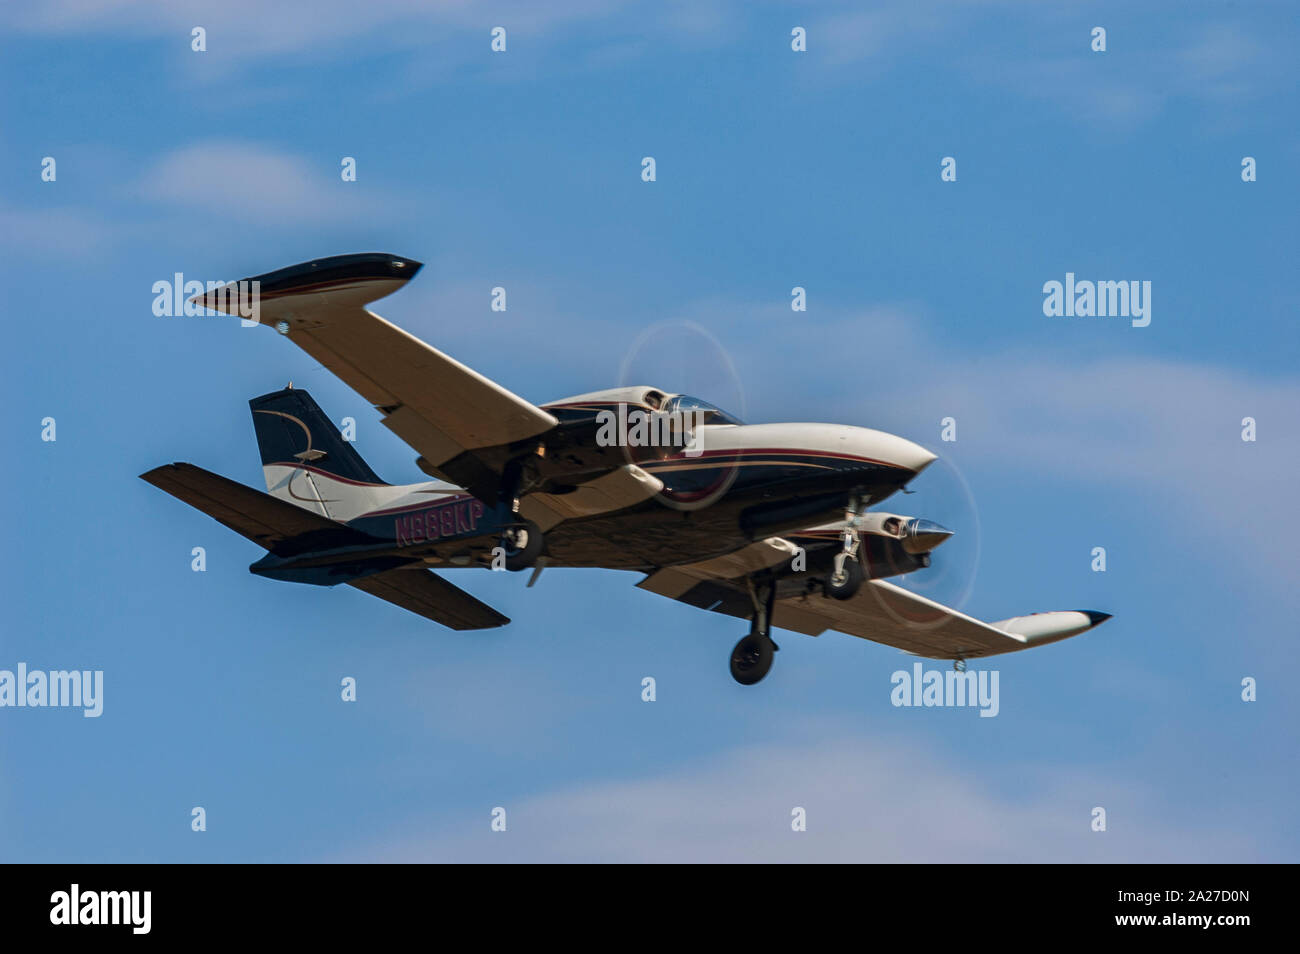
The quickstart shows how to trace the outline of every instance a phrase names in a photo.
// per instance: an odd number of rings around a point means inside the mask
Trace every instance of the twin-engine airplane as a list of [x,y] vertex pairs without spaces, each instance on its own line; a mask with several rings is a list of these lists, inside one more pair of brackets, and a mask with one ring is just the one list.
[[[382,482],[304,390],[287,388],[250,401],[268,492],[262,493],[185,462],[161,466],[141,476],[268,550],[249,570],[268,578],[329,586],[344,583],[459,631],[502,626],[509,619],[430,570],[462,567],[532,569],[533,579],[547,566],[622,569],[646,574],[637,586],[697,607],[751,621],[729,659],[732,676],[745,686],[761,681],[773,664],[773,627],[815,636],[829,629],[880,642],[920,656],[958,661],[1022,650],[1083,633],[1110,617],[1093,611],[1039,613],[986,624],[884,580],[925,567],[950,531],[928,520],[871,510],[936,460],[928,450],[902,438],[867,428],[826,424],[745,424],[697,398],[645,386],[616,388],[535,406],[364,308],[403,286],[422,264],[385,253],[324,258],[258,276],[261,317],[356,390],[383,414],[383,423],[418,452],[417,465],[434,480],[399,486]],[[209,308],[234,314],[233,297],[216,289],[194,299]],[[638,441],[630,418],[657,425],[658,442]]]

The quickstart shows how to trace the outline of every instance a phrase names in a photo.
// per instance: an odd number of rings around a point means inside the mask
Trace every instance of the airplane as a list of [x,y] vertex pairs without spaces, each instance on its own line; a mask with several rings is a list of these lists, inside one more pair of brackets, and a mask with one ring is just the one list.
[[[777,650],[773,628],[814,636],[831,629],[965,668],[967,660],[1029,649],[1084,633],[1111,617],[1096,611],[1050,611],[985,623],[888,581],[923,568],[952,531],[923,518],[872,510],[937,460],[934,454],[910,440],[873,429],[825,423],[744,423],[705,400],[648,386],[618,387],[534,405],[365,308],[403,287],[423,265],[385,252],[326,257],[243,280],[257,292],[260,318],[348,384],[383,415],[382,422],[417,453],[416,465],[432,480],[393,486],[378,477],[304,389],[289,387],[250,400],[267,493],[181,461],[158,467],[140,476],[267,550],[249,569],[259,577],[325,586],[348,585],[457,631],[501,627],[510,619],[434,572],[473,567],[531,572],[530,587],[546,567],[591,567],[641,572],[641,589],[750,623],[730,655],[730,675],[744,686],[766,677]],[[217,286],[190,300],[216,312],[239,313],[230,286]]]

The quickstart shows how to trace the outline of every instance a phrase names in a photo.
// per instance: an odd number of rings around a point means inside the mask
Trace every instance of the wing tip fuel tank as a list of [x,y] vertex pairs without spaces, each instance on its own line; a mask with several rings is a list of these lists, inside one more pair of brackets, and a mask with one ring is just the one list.
[[1088,631],[1112,618],[1111,614],[1090,610],[1046,612],[1011,618],[990,624],[995,628],[1012,636],[1029,646],[1044,644],[1068,638]]
[[420,261],[388,253],[370,252],[323,257],[243,279],[210,289],[189,299],[212,310],[233,314],[233,301],[226,291],[243,283],[256,283],[262,317],[274,318],[283,313],[327,306],[351,305],[359,307],[391,294],[411,280],[424,267]]

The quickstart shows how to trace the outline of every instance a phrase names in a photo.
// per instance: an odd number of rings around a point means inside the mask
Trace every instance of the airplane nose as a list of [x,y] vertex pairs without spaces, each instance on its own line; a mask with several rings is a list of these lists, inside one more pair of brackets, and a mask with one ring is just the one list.
[[908,522],[906,535],[903,539],[902,544],[905,551],[912,554],[917,554],[929,552],[944,542],[954,533],[934,521],[920,518],[913,518]]
[[895,438],[895,443],[891,446],[892,460],[915,474],[919,473],[935,460],[937,456],[918,444],[912,442],[902,438]]
[[918,444],[893,434],[865,428],[843,428],[840,432],[840,446],[852,453],[908,472],[907,480],[919,473],[937,459],[936,455]]

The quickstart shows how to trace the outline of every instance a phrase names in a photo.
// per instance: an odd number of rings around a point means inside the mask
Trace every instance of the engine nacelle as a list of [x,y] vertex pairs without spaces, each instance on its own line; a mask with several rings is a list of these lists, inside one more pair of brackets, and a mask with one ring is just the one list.
[[881,512],[870,512],[857,519],[856,526],[860,532],[879,537],[893,538],[898,541],[907,553],[915,555],[928,553],[948,539],[953,533],[932,520]]
[[867,568],[869,578],[878,579],[905,574],[928,567],[930,563],[930,556],[929,552],[913,553],[908,551],[903,540],[883,535],[863,534],[859,558]]

